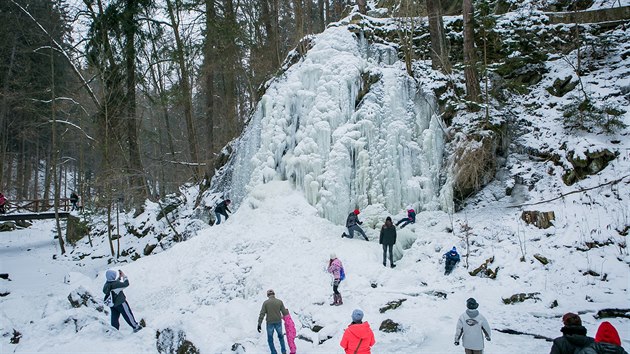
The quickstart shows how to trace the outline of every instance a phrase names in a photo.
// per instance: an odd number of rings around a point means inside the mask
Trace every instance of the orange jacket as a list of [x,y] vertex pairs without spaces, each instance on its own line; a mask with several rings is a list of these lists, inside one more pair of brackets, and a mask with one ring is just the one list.
[[345,331],[339,346],[343,347],[346,354],[371,354],[370,348],[375,344],[374,334],[370,327],[368,322],[364,322],[359,324],[351,323]]

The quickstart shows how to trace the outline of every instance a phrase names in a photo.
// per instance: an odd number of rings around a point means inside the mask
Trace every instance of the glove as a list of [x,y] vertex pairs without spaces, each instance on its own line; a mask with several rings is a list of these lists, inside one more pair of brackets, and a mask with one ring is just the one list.
[[261,332],[261,327],[259,324],[257,327],[257,330],[260,334]]
[[487,341],[491,341],[491,338],[488,336],[485,337]]
[[458,340],[457,342],[456,340],[454,343],[455,346],[458,346],[459,344]]

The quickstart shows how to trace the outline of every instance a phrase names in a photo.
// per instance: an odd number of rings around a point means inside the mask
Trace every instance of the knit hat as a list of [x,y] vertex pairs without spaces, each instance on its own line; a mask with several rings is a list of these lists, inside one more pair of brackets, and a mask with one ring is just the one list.
[[267,296],[271,296],[276,294],[275,293],[273,289],[269,289],[268,291],[267,289]]
[[479,305],[474,298],[469,298],[466,303],[467,307],[467,308],[472,310],[477,309]]
[[330,256],[330,260],[332,260],[337,258],[335,253],[331,253]]
[[564,314],[562,318],[563,324],[566,326],[580,326],[582,325],[581,318],[577,314],[569,312],[569,313]]
[[452,252],[456,252],[456,248],[454,245],[453,248],[451,250]]
[[352,212],[356,215],[359,215],[360,213],[359,209],[356,209]]
[[117,276],[118,276],[118,272],[114,270],[111,269],[106,271],[106,280],[108,281],[112,281],[116,280]]
[[355,309],[352,313],[352,318],[353,322],[357,322],[362,321],[364,313],[359,309]]
[[606,321],[601,323],[597,331],[595,338],[595,342],[600,343],[600,342],[605,343],[613,344],[621,347],[621,341],[618,333],[614,326],[610,322]]

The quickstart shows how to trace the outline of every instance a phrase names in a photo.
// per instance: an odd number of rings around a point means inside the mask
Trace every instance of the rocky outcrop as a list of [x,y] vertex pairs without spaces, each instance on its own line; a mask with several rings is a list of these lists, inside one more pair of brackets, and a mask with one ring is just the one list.
[[532,224],[537,227],[541,229],[546,229],[552,226],[552,221],[555,220],[555,213],[552,211],[523,211],[521,217],[523,221],[528,224]]

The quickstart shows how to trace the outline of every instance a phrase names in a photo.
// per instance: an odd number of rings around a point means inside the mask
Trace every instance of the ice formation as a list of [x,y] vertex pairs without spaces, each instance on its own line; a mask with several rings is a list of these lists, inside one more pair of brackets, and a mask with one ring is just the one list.
[[391,212],[396,213],[409,206],[422,210],[434,210],[450,204],[449,191],[440,191],[440,175],[443,159],[443,132],[434,110],[434,97],[426,92],[407,74],[393,47],[380,44],[371,44],[345,27],[331,27],[315,38],[315,45],[299,63],[290,68],[268,88],[242,136],[236,144],[236,154],[231,163],[229,196],[238,203],[258,185],[274,180],[289,180],[304,193],[308,201],[317,208],[321,216],[341,224],[350,210],[380,203]]

